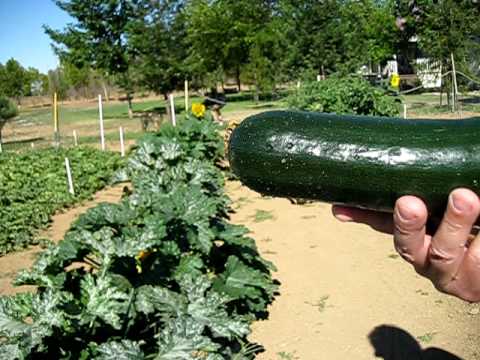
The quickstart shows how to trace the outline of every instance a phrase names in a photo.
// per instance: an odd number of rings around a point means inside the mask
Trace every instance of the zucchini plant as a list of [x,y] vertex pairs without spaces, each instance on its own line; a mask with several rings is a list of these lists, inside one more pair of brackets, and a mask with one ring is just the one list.
[[266,316],[267,306],[273,299],[278,286],[270,275],[275,266],[260,256],[253,239],[249,237],[247,228],[228,223],[229,201],[223,190],[223,173],[214,165],[221,155],[223,144],[215,124],[190,119],[182,122],[175,128],[166,125],[158,134],[148,135],[140,140],[125,169],[118,173],[118,181],[130,180],[134,189],[118,204],[100,204],[79,218],[59,244],[50,246],[38,259],[32,269],[20,273],[16,280],[17,285],[37,285],[37,293],[0,298],[0,354],[7,359],[179,359],[192,360],[251,359],[259,348],[247,340],[251,321]]

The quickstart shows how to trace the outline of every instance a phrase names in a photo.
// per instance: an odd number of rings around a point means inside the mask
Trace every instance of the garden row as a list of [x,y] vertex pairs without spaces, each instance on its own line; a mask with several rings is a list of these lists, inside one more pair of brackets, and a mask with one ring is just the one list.
[[277,286],[271,275],[274,266],[259,256],[254,240],[247,236],[248,229],[228,223],[230,201],[224,192],[224,174],[214,165],[223,155],[223,144],[218,133],[218,126],[211,122],[186,119],[176,127],[164,126],[157,134],[149,134],[140,140],[125,169],[116,175],[118,181],[130,181],[134,189],[118,204],[100,204],[79,218],[59,244],[50,246],[38,259],[31,270],[20,273],[15,281],[17,285],[27,284],[37,286],[37,292],[0,298],[0,357],[11,359],[203,359],[212,360],[251,359],[259,348],[247,341],[251,322],[267,315],[267,306],[273,299]]
[[[53,214],[63,208],[88,198],[95,192],[104,187],[121,164],[121,160],[119,156],[113,153],[100,151],[90,148],[76,148],[72,149],[51,149],[31,151],[23,153],[0,153],[0,255],[23,248],[34,243],[37,232],[48,224]],[[65,163],[66,156],[70,161],[75,187],[75,195],[70,194],[68,190]]]

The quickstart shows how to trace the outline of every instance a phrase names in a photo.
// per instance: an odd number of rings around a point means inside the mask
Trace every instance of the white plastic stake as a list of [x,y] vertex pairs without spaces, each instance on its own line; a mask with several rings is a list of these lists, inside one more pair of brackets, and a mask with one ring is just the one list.
[[33,150],[35,146],[33,142],[31,142],[31,147]]
[[185,112],[188,113],[189,107],[189,84],[188,80],[185,80],[185,88],[184,92],[185,100]]
[[119,128],[120,138],[121,156],[124,157],[125,155],[124,135],[124,133],[123,126]]
[[102,96],[98,94],[99,112],[100,129],[101,143],[101,149],[104,150],[105,150],[105,137],[104,130],[103,113]]
[[405,104],[403,104],[403,118],[406,119],[407,119],[407,105]]
[[78,138],[76,130],[73,130],[74,145],[77,146],[78,146]]
[[301,85],[301,83],[299,80],[297,83],[297,89],[300,89]]
[[170,101],[171,119],[173,126],[176,126],[176,117],[175,110],[174,99],[174,95],[172,94],[169,95]]
[[321,80],[321,75],[317,75],[317,82],[320,82]]
[[69,192],[73,195],[75,195],[74,189],[72,176],[69,159],[67,158],[65,158],[65,164],[67,175],[68,184]]

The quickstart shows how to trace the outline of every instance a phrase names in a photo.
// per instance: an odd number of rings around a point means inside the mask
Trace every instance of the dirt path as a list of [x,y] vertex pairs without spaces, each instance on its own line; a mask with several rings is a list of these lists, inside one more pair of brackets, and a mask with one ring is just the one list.
[[[57,214],[53,216],[51,226],[40,235],[57,243],[62,239],[72,223],[80,215],[85,212],[90,208],[101,202],[118,202],[122,195],[123,185],[117,186],[105,189],[96,193],[90,201],[87,201],[76,207]],[[0,295],[6,295],[26,291],[32,288],[27,286],[17,287],[13,287],[11,282],[17,272],[22,269],[30,267],[38,254],[42,249],[38,246],[36,246],[24,251],[12,253],[0,258]]]
[[[252,339],[264,345],[267,351],[259,356],[258,360],[323,360],[350,359],[354,360],[375,359],[375,353],[387,360],[446,359],[452,360],[458,357],[448,357],[448,352],[466,360],[480,359],[480,318],[478,305],[469,305],[450,297],[438,293],[429,282],[418,276],[395,254],[390,237],[376,233],[365,226],[340,224],[330,215],[330,206],[323,204],[299,206],[282,199],[266,199],[236,183],[230,183],[228,189],[237,206],[237,213],[231,218],[235,222],[247,225],[252,231],[262,254],[276,264],[279,270],[275,276],[281,283],[281,294],[271,307],[270,319],[255,324]],[[428,349],[420,358],[421,348],[437,347],[443,350]]]

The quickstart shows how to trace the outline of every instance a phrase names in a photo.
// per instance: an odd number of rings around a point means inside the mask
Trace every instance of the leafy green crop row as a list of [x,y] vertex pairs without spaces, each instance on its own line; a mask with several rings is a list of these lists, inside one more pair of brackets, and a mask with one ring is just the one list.
[[393,97],[388,95],[384,90],[373,86],[365,80],[356,77],[338,78],[333,77],[325,80],[305,83],[297,92],[288,98],[289,107],[301,110],[323,112],[327,113],[348,114],[383,116],[395,116],[399,114],[399,106]]
[[[116,153],[103,152],[89,148],[74,148],[69,150],[61,149],[52,149],[32,151],[20,154],[14,153],[0,153],[0,255],[20,249],[32,244],[35,232],[48,224],[52,215],[60,209],[87,198],[106,185],[121,164],[120,158]],[[70,159],[76,195],[72,196],[68,191],[65,165],[64,160],[66,156]]]
[[266,307],[273,299],[277,286],[271,276],[273,265],[259,256],[254,240],[247,236],[248,229],[228,223],[230,199],[224,194],[224,174],[213,164],[223,155],[223,145],[216,125],[208,121],[184,120],[175,128],[166,125],[159,133],[147,135],[140,141],[125,170],[117,175],[119,180],[131,180],[134,190],[118,204],[101,204],[82,215],[59,244],[48,248],[39,258],[31,270],[20,273],[15,283],[37,285],[38,291],[34,294],[22,294],[0,299],[0,358],[17,359],[125,359],[240,360],[252,358],[258,347],[247,341],[251,321],[267,316]]

